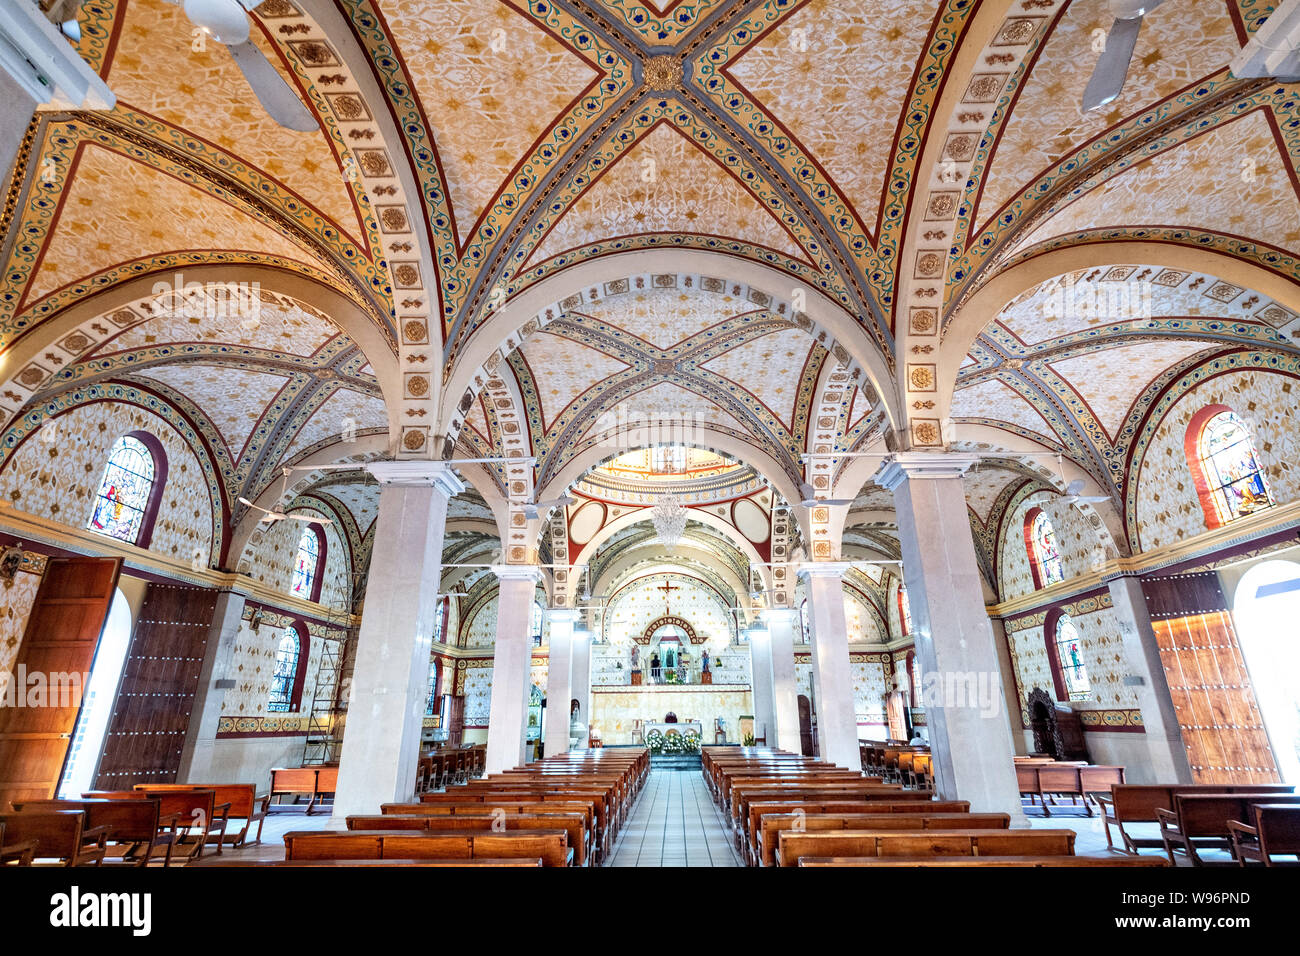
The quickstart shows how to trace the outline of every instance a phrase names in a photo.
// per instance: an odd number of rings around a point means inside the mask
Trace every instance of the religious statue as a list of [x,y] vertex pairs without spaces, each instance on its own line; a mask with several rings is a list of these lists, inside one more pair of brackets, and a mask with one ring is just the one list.
[[571,699],[571,715],[569,736],[570,748],[583,748],[587,729],[581,718],[581,705],[577,699]]
[[702,653],[702,660],[701,667],[702,673],[708,673],[710,670],[710,655],[706,648]]

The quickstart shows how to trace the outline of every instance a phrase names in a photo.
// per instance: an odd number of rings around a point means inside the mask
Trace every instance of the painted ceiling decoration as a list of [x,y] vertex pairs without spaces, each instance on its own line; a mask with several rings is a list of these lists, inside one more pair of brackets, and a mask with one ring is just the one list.
[[[132,404],[168,422],[198,459],[213,507],[213,565],[240,559],[256,523],[237,498],[275,503],[284,467],[296,466],[285,503],[335,517],[355,574],[373,538],[378,495],[372,484],[316,469],[332,461],[490,457],[504,461],[464,473],[474,489],[452,502],[448,549],[467,563],[579,560],[617,576],[653,560],[653,542],[631,517],[669,484],[700,514],[685,538],[741,596],[751,583],[747,562],[834,557],[839,526],[846,556],[897,556],[893,503],[849,452],[967,448],[992,456],[967,482],[972,530],[986,577],[997,586],[999,528],[1029,497],[1059,495],[1078,476],[1111,502],[1079,515],[1107,549],[1126,554],[1141,545],[1137,477],[1177,399],[1229,376],[1300,372],[1300,87],[1230,76],[1227,64],[1273,9],[1265,0],[1166,0],[1145,22],[1124,94],[1100,112],[1079,114],[1093,30],[1110,26],[1107,0],[459,0],[266,0],[252,12],[254,41],[319,122],[306,134],[279,128],[253,103],[220,44],[197,50],[182,10],[163,0],[93,0],[80,7],[78,51],[118,95],[114,110],[40,112],[27,128],[0,212],[0,467],[49,421],[96,402]],[[629,458],[663,445],[688,446],[711,465],[662,483]],[[781,563],[760,573],[777,606],[791,604],[797,586]],[[561,568],[548,585],[558,600],[577,600],[579,571]],[[465,568],[446,585],[487,593],[492,574]],[[567,494],[576,502],[531,519],[525,505]],[[806,490],[851,507],[799,507]]]

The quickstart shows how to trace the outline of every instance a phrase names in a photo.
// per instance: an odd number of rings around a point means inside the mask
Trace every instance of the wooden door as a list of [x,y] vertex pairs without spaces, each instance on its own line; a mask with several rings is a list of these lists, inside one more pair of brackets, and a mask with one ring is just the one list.
[[[80,710],[81,697],[116,590],[121,564],[121,559],[77,558],[53,558],[48,561],[15,663],[12,682],[15,706],[0,706],[0,808],[7,808],[11,801],[54,798]],[[28,692],[37,688],[36,680],[45,683],[44,699]]]
[[203,587],[150,583],[132,639],[109,726],[95,784],[95,789],[128,789],[136,783],[175,783],[216,606],[217,592]]
[[813,737],[811,707],[809,700],[806,695],[799,695],[797,701],[799,714],[801,749],[802,756],[815,756],[815,743]]
[[464,716],[464,697],[451,695],[448,710],[448,734],[446,746],[451,747],[459,747],[463,738]]

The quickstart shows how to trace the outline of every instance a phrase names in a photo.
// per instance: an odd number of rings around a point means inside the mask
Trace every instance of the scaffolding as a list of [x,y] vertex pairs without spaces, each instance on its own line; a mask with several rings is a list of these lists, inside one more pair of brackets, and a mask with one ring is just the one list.
[[[357,615],[350,609],[331,607],[326,623],[328,633],[340,636],[327,638],[323,642],[307,723],[301,766],[337,764],[340,758],[347,713],[349,692],[354,664],[357,629],[354,625]],[[364,572],[352,574],[352,586],[348,593],[355,596],[364,582]]]

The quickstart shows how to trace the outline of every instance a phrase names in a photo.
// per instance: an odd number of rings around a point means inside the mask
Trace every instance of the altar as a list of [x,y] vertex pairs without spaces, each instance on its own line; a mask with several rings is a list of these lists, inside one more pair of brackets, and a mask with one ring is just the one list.
[[651,732],[656,730],[667,736],[671,731],[679,734],[694,733],[703,741],[703,724],[697,720],[690,721],[667,722],[659,721],[647,721],[644,725],[644,732],[647,737]]

